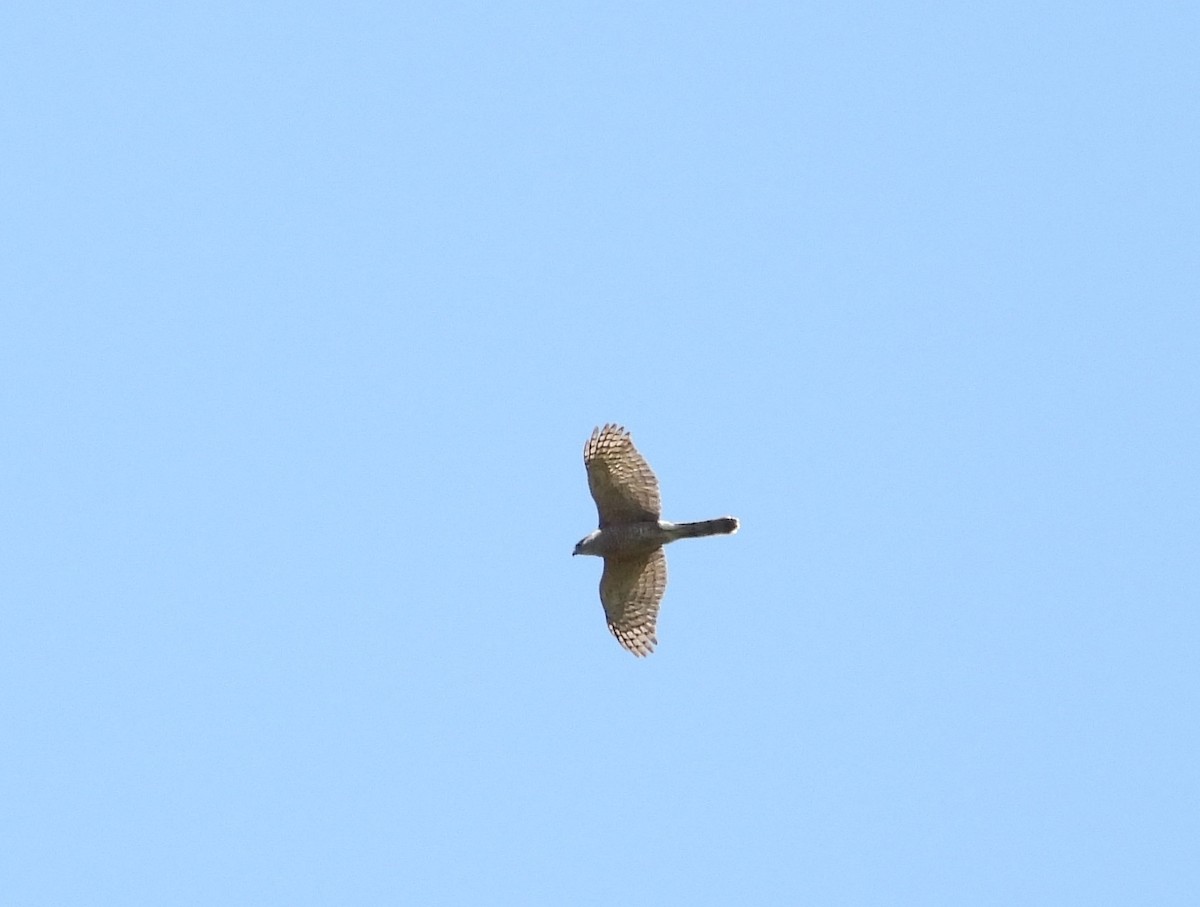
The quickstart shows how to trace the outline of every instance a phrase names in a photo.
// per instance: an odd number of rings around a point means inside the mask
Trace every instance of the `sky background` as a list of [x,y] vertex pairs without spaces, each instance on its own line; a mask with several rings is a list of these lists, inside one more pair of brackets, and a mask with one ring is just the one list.
[[[1191,3],[301,3],[7,3],[0,13],[0,869],[6,904],[689,904],[1200,904],[1200,14]],[[608,635],[596,593],[601,563],[569,552],[596,525],[580,454],[594,425],[624,423],[660,477],[668,520],[739,516],[739,535],[673,545],[656,654],[638,661]]]

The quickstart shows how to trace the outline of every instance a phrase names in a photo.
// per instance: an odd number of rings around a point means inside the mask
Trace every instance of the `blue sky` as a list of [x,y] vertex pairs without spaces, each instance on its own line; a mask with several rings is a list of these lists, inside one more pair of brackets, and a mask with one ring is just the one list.
[[[1189,4],[297,3],[283,5],[10,3],[0,15],[0,496],[0,874],[10,904],[1195,904],[1200,896],[1200,482],[1200,18]],[[596,594],[600,562],[569,555],[595,522],[580,453],[593,426],[624,423],[660,476],[667,519],[739,516],[739,535],[673,545],[656,654],[637,661],[608,636]]]

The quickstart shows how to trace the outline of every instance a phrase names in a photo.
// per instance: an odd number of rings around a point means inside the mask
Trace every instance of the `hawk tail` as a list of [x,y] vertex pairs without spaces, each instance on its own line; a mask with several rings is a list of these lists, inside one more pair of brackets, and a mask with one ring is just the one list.
[[716,519],[697,522],[675,524],[676,538],[688,538],[737,533],[739,527],[739,521],[731,516]]

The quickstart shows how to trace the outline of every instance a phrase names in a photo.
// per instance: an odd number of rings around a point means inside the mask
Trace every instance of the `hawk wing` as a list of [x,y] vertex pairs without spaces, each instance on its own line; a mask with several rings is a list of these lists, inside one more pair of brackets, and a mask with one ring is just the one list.
[[609,629],[624,648],[637,656],[645,656],[652,652],[656,643],[656,622],[659,606],[667,585],[667,569],[665,555],[660,548],[648,555],[631,557],[606,557],[600,585],[600,597],[605,610]]
[[660,496],[657,479],[647,462],[636,449],[628,432],[620,426],[608,424],[595,430],[585,445],[584,458],[590,492],[597,506],[600,528],[615,522],[658,521],[661,510]]

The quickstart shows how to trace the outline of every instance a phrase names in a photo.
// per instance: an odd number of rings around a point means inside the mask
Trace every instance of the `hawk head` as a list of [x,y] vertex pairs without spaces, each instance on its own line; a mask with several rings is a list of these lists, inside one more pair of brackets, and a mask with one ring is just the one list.
[[601,534],[601,530],[596,530],[578,542],[573,551],[573,555],[595,555],[599,556],[599,552],[595,550],[595,543]]

